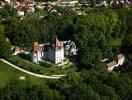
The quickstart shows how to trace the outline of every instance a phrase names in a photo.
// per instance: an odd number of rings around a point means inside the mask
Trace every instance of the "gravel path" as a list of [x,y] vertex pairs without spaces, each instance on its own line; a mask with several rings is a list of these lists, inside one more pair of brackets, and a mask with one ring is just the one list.
[[25,73],[36,77],[50,79],[59,79],[64,76],[67,76],[65,75],[49,75],[51,76],[45,75],[37,74],[26,70],[21,68],[20,67],[15,65],[4,59],[0,59],[0,61],[1,61],[5,63],[18,70]]

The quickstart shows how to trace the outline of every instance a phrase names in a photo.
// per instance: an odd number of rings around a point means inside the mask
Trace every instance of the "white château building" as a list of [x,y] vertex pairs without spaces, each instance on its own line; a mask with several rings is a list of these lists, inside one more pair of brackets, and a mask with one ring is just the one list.
[[56,64],[63,62],[64,58],[64,47],[62,42],[57,39],[57,36],[51,43],[49,46],[48,44],[46,49],[44,49],[45,59],[47,58],[48,60]]
[[49,44],[39,44],[38,42],[34,42],[34,44],[32,48],[31,54],[31,58],[32,62],[37,63],[43,60],[43,59],[53,62],[54,64],[58,64],[63,62],[65,58],[64,56],[66,55],[67,57],[67,55],[72,56],[78,54],[76,53],[77,51],[76,46],[74,42],[69,40],[70,41],[62,41],[64,42],[59,41],[57,37]]

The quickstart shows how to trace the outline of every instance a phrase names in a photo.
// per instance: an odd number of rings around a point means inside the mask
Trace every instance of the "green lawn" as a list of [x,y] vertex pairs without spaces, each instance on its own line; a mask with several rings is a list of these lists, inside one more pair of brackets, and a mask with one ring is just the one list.
[[54,66],[48,67],[42,66],[38,64],[35,64],[31,62],[19,57],[20,56],[11,56],[13,57],[9,58],[10,61],[15,64],[22,68],[36,73],[41,74],[49,75],[56,74],[66,74],[76,70],[77,69],[73,66],[70,66],[66,68],[62,69],[61,67],[52,67]]
[[[48,68],[44,66],[42,66],[35,64],[31,63],[31,62],[21,58],[17,56],[13,56],[10,58],[9,59],[11,62],[16,64],[24,69],[37,73],[46,74],[44,75],[60,74],[66,74],[71,73],[76,70],[76,68],[72,66],[72,67],[65,68],[63,69],[59,68],[49,67]],[[6,83],[7,83],[12,79],[16,78],[18,79],[22,76],[26,77],[26,80],[30,80],[28,81],[32,84],[38,84],[42,82],[42,81],[46,81],[47,79],[38,78],[27,74],[20,71],[6,64],[1,61],[0,62],[0,87],[2,87],[6,85]]]
[[0,87],[6,86],[5,85],[6,83],[10,81],[10,80],[14,78],[18,78],[18,79],[22,76],[26,77],[26,79],[30,80],[31,84],[35,84],[39,83],[44,80],[46,79],[35,78],[37,77],[31,76],[26,74],[21,72],[22,71],[19,71],[4,63],[0,61]]

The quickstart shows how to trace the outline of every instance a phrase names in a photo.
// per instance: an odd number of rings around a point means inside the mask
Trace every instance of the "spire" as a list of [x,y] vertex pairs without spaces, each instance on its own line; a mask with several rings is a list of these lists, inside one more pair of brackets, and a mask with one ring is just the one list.
[[63,46],[61,42],[58,40],[57,36],[55,36],[55,38],[52,43],[52,46],[56,48],[61,48]]
[[55,42],[55,46],[59,48],[62,47],[62,44],[58,39],[56,35]]

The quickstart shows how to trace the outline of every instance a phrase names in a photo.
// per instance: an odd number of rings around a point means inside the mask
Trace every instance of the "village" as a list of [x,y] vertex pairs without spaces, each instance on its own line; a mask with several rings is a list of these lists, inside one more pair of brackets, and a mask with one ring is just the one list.
[[[71,7],[72,10],[78,14],[76,15],[87,15],[87,13],[85,11],[81,10],[81,6],[85,6],[84,5],[89,7],[90,10],[92,8],[88,6],[90,6],[90,2],[85,0],[61,0],[50,2],[51,1],[45,2],[39,2],[31,0],[24,0],[23,2],[19,2],[16,0],[4,0],[0,1],[0,9],[5,7],[8,6],[17,10],[17,14],[19,18],[20,16],[21,21],[27,13],[31,13],[36,12],[34,11],[38,9],[42,10],[46,8],[48,8],[47,11],[53,13],[53,12],[57,12],[57,8],[56,10],[55,6],[63,7],[67,7],[67,6]],[[116,4],[122,4],[125,6],[123,7],[130,8],[132,7],[132,2],[131,2],[127,0],[122,0],[119,2],[120,1],[116,1]],[[106,7],[107,9],[108,5],[108,4],[105,0],[95,5],[95,7]],[[113,1],[111,1],[109,6],[113,6],[111,5],[115,2]],[[39,16],[42,18],[45,16],[43,15]]]

